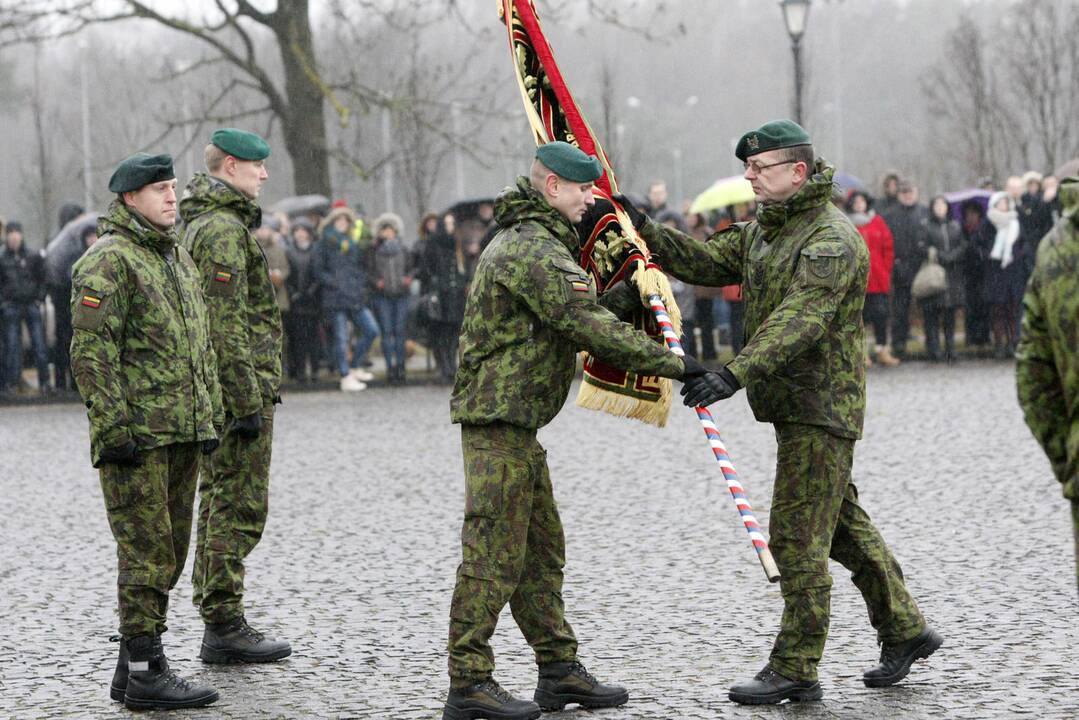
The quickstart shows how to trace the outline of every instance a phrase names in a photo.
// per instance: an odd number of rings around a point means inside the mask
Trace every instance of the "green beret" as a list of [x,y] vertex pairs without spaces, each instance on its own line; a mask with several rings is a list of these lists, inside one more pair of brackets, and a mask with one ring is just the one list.
[[264,139],[255,133],[233,128],[223,128],[215,131],[211,138],[211,143],[225,152],[241,160],[255,161],[267,158],[270,154],[270,147]]
[[133,192],[147,185],[175,178],[172,156],[168,154],[152,155],[140,152],[127,158],[120,163],[109,180],[108,187],[109,191],[113,193]]
[[737,158],[744,162],[748,157],[771,150],[807,145],[811,144],[810,138],[804,129],[796,123],[790,120],[783,119],[767,122],[758,129],[745,133],[738,142],[735,152]]
[[553,141],[538,147],[536,154],[536,158],[554,173],[572,182],[592,182],[602,177],[603,171],[598,159],[585,153],[574,145],[560,141]]

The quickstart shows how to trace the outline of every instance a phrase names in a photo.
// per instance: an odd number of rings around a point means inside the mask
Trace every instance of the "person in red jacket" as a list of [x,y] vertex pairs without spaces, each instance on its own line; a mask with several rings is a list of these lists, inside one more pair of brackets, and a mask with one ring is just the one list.
[[873,356],[867,356],[866,363],[868,367],[875,361],[882,366],[894,366],[900,364],[900,360],[893,356],[887,344],[887,336],[889,320],[889,297],[894,258],[894,242],[892,234],[884,220],[872,210],[869,195],[860,191],[856,191],[848,198],[846,210],[850,219],[866,242],[870,255],[870,268],[863,315],[865,323],[873,326],[875,341],[875,351]]

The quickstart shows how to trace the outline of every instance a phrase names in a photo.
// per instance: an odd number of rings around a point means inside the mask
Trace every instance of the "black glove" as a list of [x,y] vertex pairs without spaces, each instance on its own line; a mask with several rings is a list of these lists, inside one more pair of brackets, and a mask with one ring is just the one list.
[[630,218],[635,229],[640,231],[648,221],[647,215],[637,208],[629,198],[623,194],[618,194],[611,197],[619,203]]
[[129,440],[122,445],[105,448],[100,452],[99,464],[114,464],[120,466],[137,466],[141,465],[141,461],[137,455],[137,446],[133,440]]
[[710,371],[694,358],[687,354],[683,356],[684,366],[684,370],[681,379],[684,383],[694,379],[700,378],[709,373]]
[[262,424],[262,420],[260,412],[256,412],[247,416],[236,418],[231,429],[245,439],[253,440],[259,437]]
[[219,446],[220,442],[217,438],[211,438],[203,441],[201,445],[201,451],[203,455],[210,455]]
[[741,387],[734,375],[724,366],[717,372],[707,372],[702,376],[685,383],[680,391],[684,398],[683,403],[689,407],[706,406],[720,400],[728,399],[736,393]]

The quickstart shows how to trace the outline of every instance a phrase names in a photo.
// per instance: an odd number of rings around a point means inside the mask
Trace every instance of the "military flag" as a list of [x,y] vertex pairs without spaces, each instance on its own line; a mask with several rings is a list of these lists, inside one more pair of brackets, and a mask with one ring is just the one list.
[[[650,253],[615,196],[619,195],[618,182],[610,161],[563,78],[542,29],[532,0],[499,0],[499,13],[506,26],[517,81],[528,120],[537,146],[554,141],[564,141],[599,159],[604,172],[595,187],[596,205],[578,227],[580,242],[579,263],[593,278],[600,296],[631,274],[643,301],[632,319],[633,324],[662,342],[654,317],[647,307],[647,298],[657,294],[662,297],[675,328],[680,333],[680,315],[666,276],[650,259]],[[611,366],[592,357],[585,357],[584,380],[577,398],[580,406],[642,421],[662,427],[666,423],[671,401],[671,380],[640,375]]]

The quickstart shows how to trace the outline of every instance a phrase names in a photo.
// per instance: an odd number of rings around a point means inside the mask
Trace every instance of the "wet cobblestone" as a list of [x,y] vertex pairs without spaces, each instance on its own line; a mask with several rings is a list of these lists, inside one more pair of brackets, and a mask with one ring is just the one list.
[[[855,474],[864,503],[895,552],[927,617],[945,635],[945,647],[896,688],[869,691],[859,678],[879,654],[859,596],[842,568],[834,564],[833,626],[822,667],[823,703],[747,709],[727,702],[726,688],[762,667],[782,608],[778,589],[765,581],[692,412],[676,410],[667,429],[659,430],[570,407],[542,433],[567,534],[566,605],[581,642],[581,658],[598,676],[630,687],[631,704],[608,711],[573,710],[544,717],[619,720],[654,718],[1073,718],[1079,716],[1079,637],[1072,543],[1066,505],[1016,406],[1011,365],[971,362],[952,368],[916,364],[870,373],[866,439],[858,444]],[[189,568],[176,591],[165,646],[176,669],[217,685],[222,699],[209,709],[172,714],[183,718],[438,718],[447,687],[444,646],[463,502],[458,430],[447,422],[448,388],[420,387],[345,395],[334,393],[289,394],[278,416],[269,525],[249,564],[248,616],[252,623],[293,642],[294,655],[279,664],[251,667],[205,667],[196,659],[202,627],[190,602]],[[114,554],[95,471],[89,467],[85,416],[77,404],[0,408],[0,536],[4,549],[0,570],[0,718],[115,718],[129,715],[107,697],[115,657]],[[761,520],[766,520],[776,447],[769,427],[755,423],[742,395],[716,409],[721,429]],[[518,695],[530,696],[536,677],[529,652],[507,610],[494,640],[501,682]]]

